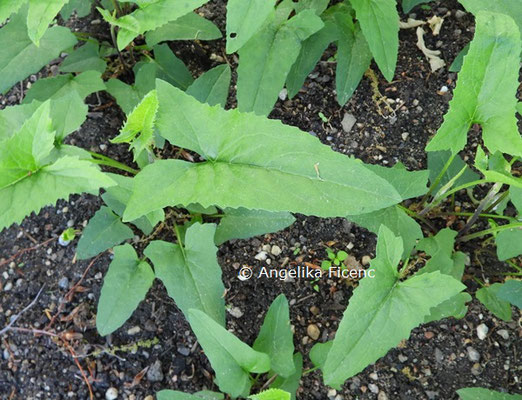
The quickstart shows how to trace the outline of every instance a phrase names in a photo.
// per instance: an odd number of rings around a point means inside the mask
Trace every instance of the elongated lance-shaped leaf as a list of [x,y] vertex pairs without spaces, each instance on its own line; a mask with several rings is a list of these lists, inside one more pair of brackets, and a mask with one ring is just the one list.
[[208,161],[194,164],[178,160],[158,161],[146,167],[137,175],[134,193],[124,214],[124,220],[132,220],[150,212],[171,205],[198,203],[205,207],[213,205],[221,207],[259,209],[270,211],[287,211],[320,216],[344,216],[369,212],[392,205],[400,201],[401,197],[393,187],[359,161],[333,151],[327,146],[321,144],[318,139],[293,127],[283,125],[279,122],[250,114],[243,114],[236,110],[226,111],[219,106],[210,107],[197,101],[192,97],[164,82],[158,80],[157,85],[159,104],[157,127],[161,135],[177,146],[195,151]]
[[393,78],[397,61],[398,45],[399,17],[396,6],[396,1],[392,0],[349,0],[354,9],[364,35],[375,60],[384,77],[390,82]]
[[225,312],[223,295],[225,291],[221,278],[222,273],[216,257],[217,249],[214,244],[215,224],[196,224],[187,229],[183,246],[162,241],[154,241],[149,244],[144,253],[153,263],[156,275],[164,284],[170,297],[172,297],[183,313],[187,316],[190,309],[198,309],[205,313],[221,325],[225,325]]
[[138,4],[139,8],[131,13],[122,17],[117,19],[112,16],[109,11],[101,8],[97,8],[107,22],[120,27],[118,32],[117,43],[119,50],[123,50],[134,38],[148,31],[153,30],[188,13],[206,3],[209,0],[186,0],[182,2],[178,0],[158,0],[154,2],[145,2]]
[[519,281],[512,279],[506,281],[498,291],[497,294],[500,299],[504,300],[509,302],[520,309],[522,309],[522,281]]
[[283,390],[274,388],[272,388],[252,395],[248,397],[248,399],[253,400],[290,400],[291,398],[291,394]]
[[519,30],[512,18],[506,15],[480,11],[476,18],[476,32],[468,53],[465,57],[448,113],[444,116],[444,122],[433,139],[427,144],[426,151],[451,150],[454,154],[463,149],[467,140],[467,134],[472,123],[476,123],[482,125],[482,136],[485,146],[493,153],[498,151],[522,157],[522,139],[518,131],[515,111],[517,102],[516,95],[520,62],[521,39]]
[[33,42],[38,46],[41,38],[49,27],[49,25],[59,12],[64,5],[69,1],[67,0],[29,0],[29,8],[27,18],[27,23],[28,35]]
[[212,106],[218,104],[224,109],[228,96],[231,78],[231,69],[226,63],[213,68],[203,74],[198,78],[187,88],[186,93],[191,95],[199,101],[203,103],[206,103]]
[[205,392],[198,392],[194,394],[190,394],[178,391],[168,390],[163,390],[156,393],[157,400],[224,400],[224,395],[220,393],[204,391]]
[[247,43],[250,38],[260,29],[274,9],[276,0],[252,0],[248,1],[240,0],[230,0],[227,2],[226,31],[227,36],[226,49],[227,53],[232,53],[238,50]]
[[269,114],[274,105],[290,71],[300,52],[301,43],[324,26],[322,20],[311,10],[305,10],[282,24],[275,18],[253,37],[239,52],[240,60],[238,70],[237,93],[239,111],[252,111],[259,115],[265,115]]
[[271,362],[271,370],[283,377],[288,377],[295,372],[293,357],[294,346],[293,341],[293,334],[290,325],[288,301],[282,293],[272,303],[266,315],[262,326],[253,346],[254,350],[268,354]]
[[281,376],[277,376],[276,378],[270,386],[270,387],[274,388],[278,388],[286,391],[290,393],[292,400],[296,400],[296,394],[298,389],[300,385],[300,380],[302,376],[303,370],[303,358],[300,353],[296,353],[293,358],[294,362],[294,368],[295,372],[288,377],[284,378]]
[[86,16],[90,13],[92,4],[91,2],[83,0],[69,0],[64,6],[60,12],[61,17],[65,20],[69,19],[73,11],[76,11],[76,15],[78,18],[82,18]]
[[152,285],[154,278],[154,273],[147,262],[139,260],[135,251],[128,243],[114,248],[114,258],[110,265],[107,273],[105,277],[101,291],[96,318],[96,324],[98,331],[102,336],[107,335],[113,332],[124,324],[141,302]]
[[464,289],[464,285],[452,277],[435,272],[415,276],[400,282],[397,267],[403,251],[402,240],[394,235],[388,228],[382,226],[378,234],[377,255],[371,263],[371,268],[375,269],[375,279],[368,276],[363,279],[353,293],[327,357],[323,370],[325,383],[336,388],[340,387],[345,380],[359,372],[382,356],[401,341],[409,336],[411,330],[423,322],[430,309],[455,295]]
[[38,71],[52,60],[60,55],[61,52],[75,45],[77,41],[74,35],[66,27],[56,26],[48,29],[40,40],[39,48],[34,44],[27,34],[26,27],[26,17],[27,13],[22,9],[19,13],[12,17],[9,23],[0,29],[0,43],[2,43],[2,57],[0,57],[0,93],[1,93],[12,87],[17,82]]
[[490,311],[496,316],[501,319],[505,321],[510,321],[512,318],[512,314],[511,307],[510,303],[504,300],[500,299],[497,295],[499,290],[502,286],[502,284],[498,283],[491,284],[493,285],[483,287],[478,290],[475,295],[478,300]]
[[77,255],[79,259],[87,259],[95,256],[100,253],[133,237],[133,231],[128,226],[121,222],[120,217],[112,212],[108,207],[101,207],[90,220],[83,232],[78,244],[77,251]]
[[100,56],[99,43],[93,39],[89,39],[94,41],[86,43],[69,54],[59,67],[62,72],[74,72],[97,71],[101,73],[105,72],[107,64]]
[[490,390],[485,388],[473,387],[471,388],[465,388],[457,390],[458,395],[461,400],[522,400],[522,395],[518,394],[511,394]]
[[258,373],[267,372],[270,368],[270,361],[268,355],[254,350],[231,333],[206,314],[199,310],[193,309],[188,312],[188,317],[191,327],[216,373],[216,379],[220,390],[229,394],[233,397],[247,397],[250,391],[251,384],[249,372]]

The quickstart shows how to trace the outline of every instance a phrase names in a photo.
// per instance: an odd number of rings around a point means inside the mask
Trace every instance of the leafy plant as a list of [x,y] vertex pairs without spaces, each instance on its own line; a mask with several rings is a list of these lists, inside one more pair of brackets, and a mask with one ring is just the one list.
[[329,260],[325,260],[321,262],[321,267],[323,270],[327,270],[331,268],[332,264],[336,266],[340,266],[341,265],[343,261],[347,259],[348,255],[347,253],[341,250],[336,253],[332,249],[328,248],[326,249],[327,255]]

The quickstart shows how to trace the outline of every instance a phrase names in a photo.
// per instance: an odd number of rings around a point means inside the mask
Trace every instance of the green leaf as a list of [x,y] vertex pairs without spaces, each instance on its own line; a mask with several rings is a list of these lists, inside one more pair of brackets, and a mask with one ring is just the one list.
[[417,250],[425,251],[431,258],[428,261],[424,267],[419,270],[418,274],[428,273],[438,271],[445,275],[449,275],[458,280],[461,280],[464,269],[464,260],[460,255],[464,253],[456,253],[460,256],[453,257],[452,255],[457,232],[447,228],[446,228],[439,231],[435,236],[424,238],[418,243]]
[[249,210],[242,208],[237,209],[229,209],[225,210],[225,215],[221,220],[216,231],[215,244],[219,245],[231,239],[246,239],[251,237],[279,231],[291,225],[295,222],[295,218],[289,212],[280,212],[276,213],[259,210]]
[[511,229],[505,230],[498,233],[495,240],[497,247],[497,255],[499,260],[503,261],[511,258],[516,257],[522,254],[522,229],[518,228],[513,228]]
[[255,400],[289,400],[291,399],[291,395],[287,392],[280,389],[278,389],[272,388],[261,392],[257,394],[249,396],[248,399]]
[[405,14],[410,12],[414,7],[420,4],[422,4],[430,2],[432,0],[402,0],[402,7],[403,11]]
[[511,321],[512,317],[511,307],[509,302],[500,299],[497,295],[499,290],[502,286],[502,284],[498,283],[491,284],[493,285],[483,287],[478,290],[475,295],[478,300],[490,311],[496,316],[501,319],[505,321]]
[[476,19],[476,32],[468,53],[465,58],[448,112],[441,127],[426,147],[426,151],[451,150],[454,154],[463,149],[467,140],[467,134],[471,125],[476,122],[482,126],[482,135],[484,143],[491,153],[498,151],[522,157],[522,140],[518,131],[515,110],[517,102],[516,95],[520,58],[519,58],[521,46],[520,34],[514,21],[506,15],[484,12],[480,12]]
[[26,120],[30,118],[42,103],[35,101],[29,104],[24,104],[6,107],[0,111],[0,141],[1,141],[10,137],[20,130]]
[[465,304],[472,300],[472,297],[467,293],[463,292],[454,296],[438,305],[430,310],[430,314],[425,317],[424,323],[428,323],[434,321],[438,321],[446,318],[453,317],[457,319],[462,319],[467,313],[469,307]]
[[120,134],[111,140],[112,143],[130,143],[130,148],[134,150],[134,161],[138,158],[141,153],[151,147],[154,141],[154,127],[158,105],[157,92],[154,90],[147,94],[129,115],[124,125],[120,131]]
[[60,70],[65,73],[70,72],[98,71],[100,73],[104,73],[107,66],[107,63],[100,57],[99,44],[96,42],[87,42],[82,46],[77,48],[67,56],[60,66]]
[[200,400],[201,398],[194,395],[177,391],[169,390],[163,390],[161,391],[156,393],[157,399],[158,400]]
[[324,343],[316,343],[312,348],[309,355],[310,359],[315,366],[323,370],[329,352],[331,349],[334,341],[329,341]]
[[34,83],[25,95],[23,102],[27,104],[35,100],[44,101],[50,98],[56,99],[66,95],[72,91],[76,91],[82,100],[93,92],[104,90],[105,86],[101,78],[100,72],[94,71],[87,71],[77,75],[69,74],[59,75],[55,77],[41,79]]
[[154,273],[147,262],[139,260],[135,251],[130,244],[125,244],[114,248],[114,258],[110,265],[104,280],[98,304],[96,319],[96,325],[99,333],[103,336],[110,334],[122,326],[131,315],[145,297],[153,282],[154,278]]
[[188,318],[191,326],[212,367],[216,373],[216,380],[220,390],[229,394],[233,397],[241,396],[245,397],[249,395],[251,384],[249,372],[258,373],[267,372],[270,368],[270,361],[268,355],[256,351],[246,344],[241,341],[235,336],[214,320],[203,312],[199,310],[191,309],[188,314]]
[[253,345],[253,349],[262,353],[268,354],[270,358],[271,370],[283,377],[290,377],[295,371],[293,356],[294,348],[293,339],[293,335],[290,324],[288,302],[284,294],[280,294],[272,303],[266,315],[258,335]]
[[2,43],[2,56],[0,59],[0,76],[2,76],[0,84],[0,93],[4,92],[20,80],[24,79],[31,74],[38,72],[41,68],[60,55],[61,52],[75,45],[77,41],[74,35],[66,27],[56,26],[47,30],[41,39],[39,47],[36,46],[27,35],[25,22],[26,16],[25,12],[20,12],[12,18],[8,24],[0,29],[0,43]]
[[106,250],[124,241],[133,237],[133,231],[126,225],[122,223],[120,218],[107,207],[102,206],[91,219],[83,232],[78,244],[77,251],[77,255],[79,259],[87,259],[93,257]]
[[183,40],[213,40],[221,38],[222,35],[218,27],[208,20],[193,12],[191,12],[154,30],[146,33],[146,41],[148,46],[152,47],[159,43],[164,41]]
[[522,102],[518,102],[516,107],[518,114],[522,116]]
[[286,85],[289,97],[292,98],[297,94],[303,85],[307,77],[313,70],[316,64],[320,61],[321,57],[329,44],[337,40],[339,35],[336,25],[332,20],[324,20],[324,27],[302,42],[300,53],[291,68],[286,79]]
[[428,191],[427,184],[429,171],[425,170],[415,171],[407,171],[404,166],[399,162],[391,168],[387,168],[379,165],[369,164],[364,166],[384,179],[396,189],[402,199],[414,198],[423,195]]
[[177,58],[166,43],[161,45],[156,45],[153,49],[155,58],[151,61],[157,68],[157,72],[156,76],[160,79],[164,80],[181,89],[185,90],[192,84],[194,80],[190,72],[183,62],[178,58]]
[[225,396],[224,394],[206,390],[202,390],[204,391],[199,391],[193,394],[199,399],[208,400],[224,400]]
[[217,249],[214,244],[215,224],[195,224],[187,229],[185,236],[184,246],[160,241],[152,241],[143,253],[153,262],[156,275],[164,284],[170,297],[172,297],[183,313],[187,316],[190,309],[197,309],[204,312],[218,323],[224,326],[225,322],[224,294],[225,290],[221,278],[222,273],[216,257]]
[[239,52],[240,60],[237,72],[238,74],[237,89],[238,109],[243,112],[252,111],[259,115],[267,115],[272,109],[291,69],[299,54],[301,47],[301,43],[324,26],[322,20],[311,10],[307,10],[298,14],[286,22],[279,24],[273,19],[270,24],[254,35],[248,43],[242,47]]
[[300,385],[300,380],[302,375],[303,369],[303,358],[300,353],[296,353],[293,357],[294,367],[294,373],[286,378],[279,376],[274,380],[270,387],[275,388],[279,388],[291,394],[291,400],[296,400],[296,394],[298,389]]
[[[451,151],[435,151],[427,153],[428,161],[429,179],[432,185],[451,156]],[[461,171],[466,165],[460,156],[455,156],[453,160],[443,175],[439,184],[435,187],[434,192],[435,193]],[[454,186],[459,186],[466,183],[477,180],[481,177],[468,167],[467,167],[464,173],[455,181]]]
[[465,388],[457,390],[457,392],[461,400],[522,400],[522,395],[516,394],[511,395],[506,393],[499,392],[482,388],[475,387],[473,388]]
[[249,1],[237,0],[229,0],[227,4],[226,29],[227,40],[226,45],[226,50],[229,54],[235,52],[244,46],[254,34],[259,31],[267,19],[274,9],[276,0],[253,0]]
[[218,104],[224,108],[227,101],[231,78],[231,70],[227,63],[216,67],[204,73],[187,88],[186,93],[191,95],[201,102],[206,103],[212,106]]
[[19,11],[19,9],[29,0],[3,0],[0,4],[0,24],[2,24],[13,14]]
[[[69,134],[80,128],[87,118],[88,108],[84,101],[76,91],[71,91],[58,98],[53,98],[51,101],[51,116],[53,127],[56,133],[56,139],[58,143],[62,143],[64,138]],[[39,102],[35,100],[32,103]]]
[[[117,185],[107,188],[102,198],[109,208],[115,213],[121,217],[132,194],[133,184],[133,178],[115,174],[106,174],[109,176],[117,183]],[[164,220],[165,216],[163,210],[158,210],[129,222],[139,228],[144,234],[149,235],[152,233],[154,228],[159,222]]]
[[314,11],[317,15],[321,15],[325,11],[329,4],[329,0],[301,0],[294,2],[294,8],[295,12],[298,13],[310,9]]
[[50,24],[62,8],[69,0],[29,0],[29,8],[27,16],[27,29],[29,38],[34,42],[36,46],[39,46],[40,40],[48,28]]
[[262,209],[270,211],[287,211],[320,216],[342,216],[369,212],[392,205],[401,200],[395,189],[384,180],[368,170],[360,161],[351,159],[320,143],[318,139],[293,127],[283,125],[278,121],[241,113],[236,110],[225,111],[219,106],[210,107],[162,81],[157,81],[159,105],[157,127],[160,133],[174,145],[199,153],[208,161],[194,164],[178,160],[160,160],[146,167],[136,176],[135,191],[124,214],[125,221],[135,219],[149,212],[170,205],[198,203],[205,207],[212,205],[234,208]]
[[470,44],[468,43],[459,53],[452,63],[449,68],[449,72],[460,72],[461,69],[464,61],[464,57],[466,56],[469,51]]
[[520,309],[522,309],[522,281],[512,280],[508,280],[503,284],[501,286],[496,295],[501,299],[509,302]]
[[522,188],[522,178],[512,175],[511,170],[511,163],[509,163],[499,151],[488,157],[484,152],[480,146],[477,149],[475,161],[475,166],[484,176],[487,180],[494,182],[501,182],[514,187]]
[[[435,272],[414,276],[404,281],[399,280],[397,265],[403,252],[401,239],[394,236],[390,230],[383,226],[378,234],[377,256],[371,263],[371,267],[375,269],[375,278],[365,277],[354,291],[337,332],[323,369],[325,384],[338,388],[348,378],[356,374],[385,354],[390,349],[409,336],[410,331],[424,321],[425,316],[429,314],[431,308],[454,296],[466,287],[452,277]],[[367,301],[371,297],[373,301]]]
[[418,223],[412,218],[407,215],[402,209],[397,206],[393,206],[366,214],[350,216],[345,217],[360,226],[365,228],[372,232],[377,234],[382,224],[389,228],[395,234],[403,239],[404,247],[402,258],[408,257],[415,246],[417,240],[423,237],[422,231]]
[[392,81],[394,74],[397,60],[398,46],[399,17],[396,6],[395,0],[349,0],[354,9],[362,30],[372,54],[383,75],[388,81]]
[[92,4],[91,0],[69,0],[63,7],[60,14],[65,21],[72,15],[73,11],[76,11],[77,18],[82,18],[86,16],[90,13]]
[[98,7],[97,9],[108,22],[119,27],[117,41],[118,49],[123,50],[133,39],[147,31],[151,31],[183,16],[207,2],[209,0],[186,0],[182,2],[178,0],[158,0],[154,2],[142,2],[138,3],[139,8],[131,13],[115,20],[108,11]]
[[345,28],[338,43],[336,78],[337,101],[343,107],[351,97],[359,84],[365,72],[369,68],[372,58],[372,54],[364,35],[358,23],[354,32],[347,32]]

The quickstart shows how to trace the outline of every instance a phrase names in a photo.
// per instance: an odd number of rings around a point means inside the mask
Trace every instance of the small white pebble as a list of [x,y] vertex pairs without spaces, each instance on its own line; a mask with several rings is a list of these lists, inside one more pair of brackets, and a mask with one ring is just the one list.
[[106,391],[105,396],[106,400],[114,400],[118,398],[118,391],[116,388],[112,387]]
[[499,336],[501,336],[504,340],[508,340],[509,339],[509,335],[508,331],[504,329],[501,329],[496,332]]
[[280,247],[276,245],[273,245],[271,248],[271,254],[275,256],[279,256],[280,255],[282,251]]
[[486,338],[488,331],[489,333],[489,328],[483,323],[479,325],[478,324],[476,331],[477,329],[477,335],[480,340],[484,340]]
[[255,259],[261,261],[265,261],[267,258],[267,252],[265,251],[260,251],[255,257]]
[[444,93],[443,94],[448,92],[449,90],[447,86],[442,86],[440,90],[440,93]]

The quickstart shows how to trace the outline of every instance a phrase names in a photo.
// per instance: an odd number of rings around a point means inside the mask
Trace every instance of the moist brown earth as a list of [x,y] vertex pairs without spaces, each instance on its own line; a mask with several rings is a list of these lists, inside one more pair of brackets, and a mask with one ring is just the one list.
[[[15,326],[69,334],[67,344],[50,336],[11,331],[1,337],[0,376],[0,399],[89,399],[89,392],[82,373],[90,381],[95,398],[103,398],[110,387],[118,389],[120,399],[144,399],[166,388],[192,392],[205,389],[218,390],[213,383],[214,373],[183,316],[160,283],[155,283],[144,301],[125,325],[112,335],[100,337],[95,328],[96,303],[111,256],[107,251],[94,260],[75,261],[76,240],[67,247],[59,246],[57,238],[69,225],[81,230],[101,205],[100,197],[81,195],[49,207],[0,233],[0,329],[35,298],[41,288],[42,293],[34,305],[21,317]],[[390,166],[400,161],[413,171],[426,168],[425,145],[440,125],[455,86],[456,74],[443,69],[431,74],[428,63],[416,46],[415,29],[400,31],[400,48],[395,79],[388,84],[377,71],[379,89],[396,111],[391,115],[380,111],[372,98],[373,92],[368,78],[364,78],[348,104],[340,108],[335,99],[335,63],[329,61],[333,48],[328,50],[295,99],[278,101],[270,116],[315,135],[335,150],[371,163]],[[342,390],[334,391],[324,386],[320,372],[314,371],[302,377],[298,400],[322,399],[457,399],[456,389],[473,386],[520,393],[521,352],[520,312],[515,311],[512,322],[504,322],[496,318],[474,299],[465,318],[461,320],[448,319],[414,328],[409,339],[344,384]],[[289,299],[296,349],[304,355],[306,369],[312,367],[307,355],[315,342],[307,334],[307,327],[314,323],[320,332],[318,341],[323,342],[333,337],[353,289],[342,281],[323,279],[316,283],[303,279],[284,281],[263,278],[240,281],[237,277],[238,269],[246,264],[256,271],[268,263],[254,258],[267,245],[278,245],[282,251],[278,256],[268,255],[271,265],[308,262],[319,264],[326,257],[325,246],[346,250],[358,260],[375,254],[375,235],[343,220],[298,216],[296,223],[283,231],[247,240],[230,241],[220,246],[218,255],[225,283],[228,327],[240,338],[251,345],[256,336],[270,303],[282,292]],[[91,113],[80,130],[68,138],[69,143],[104,154],[130,164],[131,160],[124,145],[114,145],[109,142],[121,125],[124,115],[115,104],[100,108],[113,100],[107,94],[87,98]],[[439,49],[448,66],[472,37],[474,29],[472,15],[464,14],[456,1],[437,1],[424,8],[416,7],[409,16],[424,20],[434,15],[446,16],[439,36],[425,35],[427,48]],[[470,258],[464,282],[472,293],[478,288],[472,277],[491,282],[501,281],[509,266],[496,260],[494,247],[477,240],[460,247]],[[223,39],[212,42],[172,42],[171,47],[196,76],[226,59],[235,67],[236,58],[225,55]],[[107,40],[107,30],[94,10],[90,16],[68,22],[73,28]],[[214,1],[200,10],[224,31],[224,6],[222,1]],[[24,93],[18,85],[0,99],[1,108],[18,103]],[[350,132],[343,131],[341,123],[345,113],[352,114],[357,121]],[[470,144],[462,155],[471,158],[478,143],[477,135],[470,135]],[[29,82],[54,72],[51,65],[22,83],[25,91]],[[484,340],[478,339],[476,329],[479,324],[486,324],[490,331]],[[471,361],[472,349],[481,357],[478,361]],[[468,198],[457,199],[465,208]],[[446,95],[441,92],[443,85],[450,88]],[[234,106],[232,87],[229,106]],[[434,221],[443,228],[447,221]],[[73,296],[66,296],[74,285]]]

